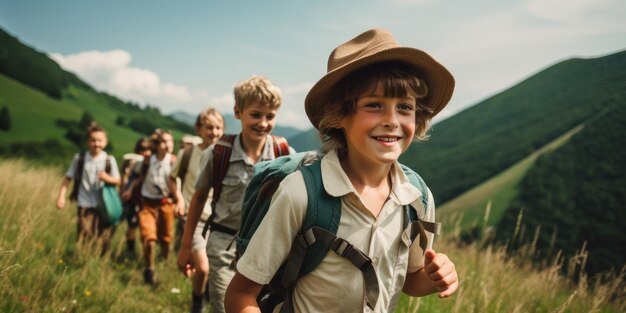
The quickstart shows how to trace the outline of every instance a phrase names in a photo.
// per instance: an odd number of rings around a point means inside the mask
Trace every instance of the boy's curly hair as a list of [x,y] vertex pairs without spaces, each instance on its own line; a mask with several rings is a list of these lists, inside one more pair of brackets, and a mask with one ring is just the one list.
[[319,123],[319,130],[322,143],[322,149],[325,153],[336,148],[340,153],[344,153],[347,146],[345,135],[338,125],[343,118],[355,113],[358,97],[364,93],[375,89],[378,85],[382,84],[385,97],[403,97],[410,95],[416,97],[416,128],[414,140],[421,141],[428,139],[427,133],[430,127],[430,121],[431,109],[421,102],[428,94],[428,89],[419,72],[410,66],[400,62],[382,62],[364,67],[353,72],[339,81],[327,95],[324,115]]
[[278,109],[282,102],[280,89],[271,82],[271,81],[264,77],[255,75],[236,84],[234,90],[235,104],[238,110],[242,111],[248,104],[256,103],[268,106],[273,109]]

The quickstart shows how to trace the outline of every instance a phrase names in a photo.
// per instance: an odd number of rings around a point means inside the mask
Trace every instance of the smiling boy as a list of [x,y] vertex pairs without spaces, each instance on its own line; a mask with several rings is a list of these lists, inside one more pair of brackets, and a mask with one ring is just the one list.
[[[230,266],[235,256],[235,247],[231,243],[240,223],[243,198],[247,186],[253,176],[253,166],[260,161],[271,160],[290,151],[284,138],[269,135],[276,124],[276,115],[281,103],[280,90],[267,79],[259,76],[253,76],[249,79],[239,82],[234,89],[235,102],[234,111],[235,117],[241,121],[241,133],[235,136],[227,134],[214,146],[208,148],[204,153],[195,192],[191,200],[178,260],[179,269],[189,276],[193,269],[191,247],[192,235],[199,219],[210,189],[213,188],[212,213],[208,221],[211,231],[207,240],[207,251],[211,273],[209,277],[209,287],[211,312],[215,313],[224,312],[224,297],[226,289],[235,272]],[[228,151],[230,155],[226,160],[216,157],[217,151]]]

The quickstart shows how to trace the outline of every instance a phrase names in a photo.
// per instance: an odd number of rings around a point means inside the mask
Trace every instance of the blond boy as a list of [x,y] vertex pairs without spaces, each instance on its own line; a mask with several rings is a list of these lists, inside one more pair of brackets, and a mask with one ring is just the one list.
[[[197,144],[193,144],[180,150],[177,156],[176,162],[171,173],[172,178],[181,178],[181,188],[183,197],[188,211],[188,207],[195,190],[195,185],[200,169],[202,153],[209,147],[217,142],[224,132],[224,118],[218,111],[212,108],[208,108],[200,113],[196,120],[195,126],[197,134],[201,138],[201,142]],[[206,201],[205,205],[192,237],[191,248],[192,255],[195,271],[192,277],[192,312],[203,312],[205,288],[209,272],[209,266],[206,249],[207,249],[207,243],[205,238],[202,234],[205,225],[211,213],[210,201]],[[183,232],[186,221],[186,214],[179,219],[179,225],[182,225]],[[188,158],[186,165],[182,164],[185,158]]]
[[[241,121],[242,132],[236,136],[232,144],[232,153],[228,162],[228,168],[221,183],[221,192],[217,201],[212,204],[213,213],[209,220],[211,231],[209,235],[207,251],[211,273],[209,281],[211,312],[215,313],[224,312],[223,302],[226,289],[234,274],[230,266],[235,256],[235,248],[231,244],[232,238],[239,226],[244,192],[252,177],[253,167],[257,162],[276,158],[273,149],[274,139],[270,134],[275,125],[277,112],[281,104],[280,90],[264,77],[254,76],[237,84],[234,89],[235,103],[234,109],[235,117]],[[208,192],[214,185],[214,147],[210,147],[204,153],[201,169],[196,185],[196,191],[192,197],[178,260],[178,266],[186,275],[190,275],[194,265],[191,262],[191,239],[208,196]]]

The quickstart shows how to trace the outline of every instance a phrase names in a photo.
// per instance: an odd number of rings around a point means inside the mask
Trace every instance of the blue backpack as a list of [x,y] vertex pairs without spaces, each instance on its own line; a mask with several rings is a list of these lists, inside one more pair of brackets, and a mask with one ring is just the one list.
[[[248,186],[244,197],[240,227],[236,237],[237,252],[235,262],[244,253],[251,238],[267,212],[273,195],[281,182],[286,176],[297,170],[301,171],[307,188],[308,204],[302,227],[294,241],[287,259],[274,275],[270,283],[263,286],[257,301],[262,312],[271,312],[278,303],[285,302],[280,312],[293,312],[293,305],[291,301],[291,294],[298,278],[302,277],[314,270],[330,250],[345,258],[362,271],[365,281],[367,305],[373,310],[379,297],[378,280],[370,258],[347,241],[336,236],[341,214],[341,198],[331,196],[324,190],[321,172],[321,156],[316,152],[304,152],[293,155],[284,156],[271,161],[259,162],[254,168],[254,175]],[[405,205],[404,229],[410,228],[412,241],[420,234],[420,245],[424,251],[427,244],[426,231],[439,235],[441,224],[423,221],[426,211],[418,215],[417,210],[411,206]],[[425,210],[428,206],[428,194],[426,185],[419,175],[409,168],[402,165],[402,169],[411,182],[422,194],[421,201]]]

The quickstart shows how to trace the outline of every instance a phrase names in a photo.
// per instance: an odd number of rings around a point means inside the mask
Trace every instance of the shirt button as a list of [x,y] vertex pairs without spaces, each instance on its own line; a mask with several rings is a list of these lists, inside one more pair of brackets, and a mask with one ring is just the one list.
[[374,257],[372,260],[372,262],[375,266],[376,265],[378,264],[378,257]]

